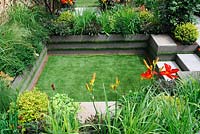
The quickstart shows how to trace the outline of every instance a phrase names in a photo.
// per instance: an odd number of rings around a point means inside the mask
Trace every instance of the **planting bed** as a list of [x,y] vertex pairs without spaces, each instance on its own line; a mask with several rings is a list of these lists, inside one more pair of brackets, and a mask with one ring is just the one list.
[[[88,92],[86,91],[85,84],[90,80],[93,73],[96,72],[96,79],[95,83],[94,90],[95,97],[97,101],[104,101],[103,84],[104,84],[106,89],[109,100],[115,100],[116,95],[112,91],[110,85],[115,82],[115,78],[118,77],[120,81],[120,85],[118,89],[117,89],[120,94],[124,94],[132,90],[132,91],[137,90],[142,86],[148,83],[148,81],[140,81],[140,73],[146,69],[141,60],[145,57],[133,55],[81,55],[73,56],[49,56],[48,61],[38,81],[36,86],[40,88],[43,91],[47,92],[51,96],[55,94],[56,92],[61,93],[65,93],[69,95],[69,97],[73,98],[77,101],[91,101]],[[53,91],[50,84],[55,84],[56,89]]]

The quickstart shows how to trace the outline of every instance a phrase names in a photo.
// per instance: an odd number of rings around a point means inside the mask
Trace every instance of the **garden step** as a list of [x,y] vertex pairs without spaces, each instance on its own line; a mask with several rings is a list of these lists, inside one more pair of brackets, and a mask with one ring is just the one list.
[[176,63],[180,66],[182,70],[187,71],[200,71],[200,58],[195,54],[177,54]]
[[48,44],[47,46],[48,50],[64,50],[69,49],[67,50],[74,49],[86,49],[84,50],[89,49],[108,49],[117,48],[121,49],[134,48],[144,48],[142,49],[146,48],[147,44],[148,43],[142,42],[133,42],[135,43],[130,42],[118,43],[113,42],[109,43],[83,43],[85,44],[79,43],[71,43],[55,44]]
[[150,46],[152,47],[153,51],[157,53],[158,51],[158,53],[163,52],[170,52],[174,51],[172,52],[176,51],[176,47],[177,45],[174,41],[169,35],[164,34],[160,34],[158,35],[151,35],[150,42]]
[[180,71],[179,70],[178,75],[181,79],[188,79],[193,78],[199,80],[200,76],[200,72],[198,71]]
[[[162,68],[164,66],[164,62],[165,63],[171,66],[173,68],[171,69],[178,68],[180,70],[179,66],[177,65],[175,61],[159,61],[157,64],[157,68]],[[167,81],[170,81],[171,79],[165,76],[162,77]]]
[[75,43],[81,42],[79,43],[93,42],[97,43],[102,42],[117,42],[121,41],[126,42],[146,42],[149,38],[149,36],[147,35],[140,34],[132,35],[134,34],[124,36],[116,34],[117,35],[112,34],[114,35],[108,35],[110,36],[104,35],[98,35],[94,36],[84,35],[79,35],[63,36],[51,36],[50,41],[49,39],[48,44],[57,43],[72,43],[77,42]]
[[[78,113],[78,119],[82,122],[84,123],[87,119],[93,116],[95,116],[96,113],[93,105],[92,102],[81,102],[80,105],[80,109]],[[104,114],[106,113],[106,103],[104,102],[95,102],[95,104],[96,108],[99,113]],[[113,101],[109,101],[108,104],[109,110],[111,113],[114,112],[115,108],[115,102]]]
[[190,53],[194,51],[195,51],[198,46],[198,45],[194,44],[196,45],[181,45],[181,44],[176,42],[168,35],[162,34],[158,34],[160,35],[151,35],[150,42],[150,46],[153,52],[157,53],[158,54],[168,54],[170,53],[175,55],[175,53]]

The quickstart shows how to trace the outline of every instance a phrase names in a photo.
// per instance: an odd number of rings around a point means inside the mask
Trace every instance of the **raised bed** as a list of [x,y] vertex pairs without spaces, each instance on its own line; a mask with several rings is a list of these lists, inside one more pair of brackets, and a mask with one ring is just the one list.
[[41,52],[39,57],[36,62],[32,68],[33,69],[27,70],[25,70],[22,75],[17,76],[13,82],[11,86],[16,89],[20,89],[20,93],[21,92],[25,90],[29,90],[32,89],[35,84],[36,83],[39,76],[42,71],[44,66],[45,66],[45,62],[46,62],[48,57],[47,56],[47,50],[45,46],[42,52]]

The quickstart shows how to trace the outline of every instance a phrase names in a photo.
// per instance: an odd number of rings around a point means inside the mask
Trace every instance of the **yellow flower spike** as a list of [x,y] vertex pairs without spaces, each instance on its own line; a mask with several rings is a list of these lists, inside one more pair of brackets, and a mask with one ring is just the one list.
[[119,79],[118,78],[117,76],[116,79],[116,85],[119,85],[120,83]]
[[147,63],[145,59],[143,59],[143,61],[145,65],[149,70],[150,68],[150,67]]
[[111,88],[114,90],[116,90],[117,86],[116,84],[111,84]]
[[159,67],[159,72],[163,71],[164,67],[163,65],[160,69]]
[[158,57],[154,60],[153,61],[153,66],[154,66],[158,63],[159,59],[159,57]]
[[93,73],[92,78],[93,79],[91,79],[89,84],[92,86],[93,86],[96,78],[96,73]]
[[85,84],[87,85],[85,85],[87,90],[90,92],[94,91],[92,89],[92,88],[89,87],[88,83]]

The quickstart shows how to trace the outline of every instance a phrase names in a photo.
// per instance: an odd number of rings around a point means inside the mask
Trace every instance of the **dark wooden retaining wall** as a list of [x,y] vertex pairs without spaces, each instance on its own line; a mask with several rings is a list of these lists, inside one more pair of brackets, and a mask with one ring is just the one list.
[[139,34],[135,35],[129,35],[125,36],[119,35],[112,35],[108,36],[104,35],[93,36],[81,35],[67,36],[63,37],[59,36],[52,36],[50,40],[47,45],[48,53],[49,54],[117,54],[139,54],[144,53],[144,50],[147,46],[147,42],[149,38],[149,35],[146,35]]

